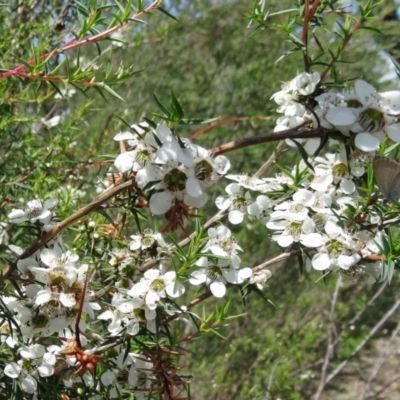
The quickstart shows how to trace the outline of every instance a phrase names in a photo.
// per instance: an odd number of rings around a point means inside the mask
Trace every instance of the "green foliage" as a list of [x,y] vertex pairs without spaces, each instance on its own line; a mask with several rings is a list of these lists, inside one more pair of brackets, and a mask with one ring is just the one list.
[[[308,50],[297,36],[304,2],[270,2],[268,11],[258,1],[249,14],[250,2],[218,2],[202,0],[186,7],[184,2],[172,2],[149,17],[149,26],[131,19],[132,14],[143,11],[143,2],[99,3],[95,1],[67,2],[43,2],[37,8],[15,2],[0,8],[1,72],[9,71],[21,64],[21,74],[0,81],[0,180],[0,221],[6,222],[10,209],[21,207],[26,199],[56,197],[59,201],[59,219],[63,220],[97,197],[96,189],[107,185],[106,174],[118,149],[112,140],[115,133],[146,118],[153,121],[166,120],[180,138],[189,137],[205,127],[196,125],[227,121],[196,138],[196,142],[207,147],[272,131],[276,118],[270,96],[278,90],[281,82],[290,79],[302,68],[305,57],[309,69],[320,68],[330,74],[328,85],[344,85],[345,80],[367,75],[373,81],[378,48],[364,46],[372,33],[377,43],[388,40],[378,36],[386,11],[384,2],[369,2],[362,8],[360,17],[348,14],[337,20],[336,39],[344,45],[337,47],[320,17],[339,4],[334,1],[322,1],[311,22],[314,39]],[[199,328],[198,339],[185,348],[193,354],[181,362],[194,377],[192,391],[195,399],[256,399],[260,398],[307,399],[315,392],[326,345],[330,300],[326,294],[334,291],[334,280],[314,282],[318,276],[300,276],[295,262],[287,262],[274,271],[275,278],[265,293],[270,302],[253,295],[243,299],[235,289],[229,299],[209,301],[192,320]],[[100,291],[112,281],[117,271],[108,262],[113,250],[127,245],[119,236],[120,232],[140,232],[145,219],[138,205],[140,199],[131,197],[122,212],[120,225],[114,222],[128,195],[122,194],[114,202],[83,219],[65,234],[70,241],[72,250],[79,252],[86,261],[97,260],[95,289]],[[395,294],[389,293],[353,329],[346,326],[356,311],[361,310],[375,290],[363,285],[349,285],[343,289],[334,317],[336,325],[341,327],[341,343],[333,359],[334,365],[350,355],[379,317],[381,308],[388,307]],[[232,229],[244,250],[243,264],[252,267],[278,254],[281,249],[270,243],[270,235],[250,219],[245,228],[236,227]],[[177,261],[174,267],[181,279],[185,278],[198,257],[204,233],[199,226],[215,210],[212,205],[196,218],[197,236],[187,249],[177,247]],[[272,143],[235,151],[233,173],[255,171],[275,149]],[[120,36],[64,51],[57,51],[65,44],[67,28],[78,41],[125,23]],[[25,248],[34,242],[39,232],[12,225],[9,229],[10,242]],[[390,280],[400,253],[399,241],[393,236],[383,245],[388,265],[386,276]],[[295,149],[284,153],[275,169],[292,176],[297,185],[309,178],[284,166],[294,159]],[[11,253],[3,241],[0,245],[0,267],[5,270]],[[44,398],[56,398],[57,380],[43,388]],[[367,24],[345,49],[357,21]],[[69,392],[70,398],[86,398],[84,383],[78,390]],[[9,361],[11,352],[1,351],[0,360],[3,365]],[[349,209],[349,222],[365,210]],[[397,216],[400,210],[394,205],[384,217]],[[214,198],[224,192],[222,185],[209,193]],[[12,389],[14,399],[22,393],[14,382]],[[295,157],[307,159],[302,145],[297,143],[300,154]],[[373,183],[370,173],[367,197],[371,198]],[[123,223],[129,213],[135,216],[134,222]],[[10,295],[16,289],[9,284],[4,290]],[[398,47],[397,39],[392,39],[392,48]],[[151,220],[147,222],[154,226],[161,223]],[[276,30],[269,30],[273,20]],[[138,272],[132,267],[131,276]],[[60,123],[51,120],[60,117]]]

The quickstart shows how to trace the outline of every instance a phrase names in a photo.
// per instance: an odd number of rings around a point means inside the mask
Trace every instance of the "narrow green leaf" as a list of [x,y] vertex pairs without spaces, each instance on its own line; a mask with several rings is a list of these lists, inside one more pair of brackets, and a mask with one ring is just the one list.
[[153,92],[153,96],[156,102],[159,107],[164,113],[167,117],[168,116],[170,115],[170,111],[160,102],[154,93]]
[[314,171],[314,167],[312,166],[308,160],[308,155],[304,148],[299,142],[294,139],[291,139],[296,145],[298,149],[303,160],[308,167],[313,171]]
[[114,91],[107,85],[104,83],[102,83],[101,86],[103,88],[109,93],[120,100],[124,102],[126,101]]
[[176,22],[180,23],[180,21],[175,17],[163,8],[161,7],[157,7],[156,11],[157,10],[159,11],[168,17],[176,21]]

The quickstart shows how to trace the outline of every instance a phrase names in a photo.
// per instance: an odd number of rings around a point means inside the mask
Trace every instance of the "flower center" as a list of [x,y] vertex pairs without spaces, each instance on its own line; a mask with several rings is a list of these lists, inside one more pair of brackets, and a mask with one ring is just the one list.
[[381,131],[385,124],[384,116],[382,112],[378,110],[374,109],[367,109],[360,114],[358,122],[359,122],[361,126],[366,130],[364,131],[372,132],[376,132]]
[[326,245],[328,252],[332,257],[336,257],[343,253],[343,244],[340,242],[336,240],[330,240]]
[[34,200],[29,202],[27,208],[26,206],[25,213],[29,216],[27,217],[32,218],[36,217],[41,214],[42,210],[42,202],[41,204],[40,200]]
[[235,209],[242,210],[247,206],[247,201],[244,195],[237,195],[239,196],[235,196],[232,203]]
[[144,234],[142,238],[142,241],[143,247],[148,248],[152,247],[155,242],[154,236],[150,234]]
[[196,164],[195,169],[195,175],[198,180],[204,182],[209,181],[211,177],[212,171],[212,166],[205,160],[203,160]]
[[301,203],[292,203],[289,208],[289,212],[294,213],[298,213],[304,210],[305,208],[305,206]]
[[301,231],[301,225],[303,225],[299,222],[290,222],[286,227],[288,235],[292,236],[293,238],[297,239],[300,237]]
[[222,276],[222,272],[220,267],[217,264],[213,264],[209,266],[207,273],[207,277],[212,281],[214,281],[218,279]]
[[176,169],[173,169],[168,173],[164,176],[164,182],[166,186],[167,189],[171,192],[177,192],[185,190],[187,178],[186,174],[179,170],[180,169],[174,168]]
[[165,283],[163,279],[154,279],[150,286],[150,287],[154,292],[158,293],[164,290],[165,288]]
[[333,175],[336,177],[343,177],[347,175],[348,173],[348,169],[347,165],[343,163],[339,163],[339,164],[334,165],[332,169]]
[[46,327],[48,325],[49,321],[48,317],[42,314],[38,314],[32,317],[32,325],[34,329],[42,328]]
[[116,375],[116,379],[117,383],[122,384],[126,383],[128,380],[128,375],[129,375],[128,371],[123,370],[119,370],[117,374]]
[[154,154],[147,149],[142,149],[136,152],[135,160],[139,165],[144,166],[151,162],[152,160],[152,154]]

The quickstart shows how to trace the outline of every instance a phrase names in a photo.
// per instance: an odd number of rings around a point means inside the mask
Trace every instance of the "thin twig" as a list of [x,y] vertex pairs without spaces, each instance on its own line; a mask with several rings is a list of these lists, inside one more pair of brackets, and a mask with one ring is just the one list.
[[56,56],[67,51],[75,49],[88,44],[97,42],[107,37],[113,33],[120,29],[124,26],[131,20],[137,19],[142,16],[151,11],[159,5],[160,0],[156,0],[142,11],[134,15],[127,20],[105,31],[93,36],[89,38],[84,39],[80,41],[76,41],[75,37],[70,40],[62,47],[58,49],[55,49],[35,59],[29,61],[25,64],[20,65],[11,70],[5,72],[0,74],[0,78],[6,78],[12,76],[19,75],[25,69],[27,65],[34,65],[38,60],[41,61],[46,59],[52,57]]
[[281,140],[282,141],[279,141],[276,149],[272,155],[270,157],[259,169],[254,175],[255,178],[258,178],[266,173],[274,162],[275,162],[282,152],[285,146],[285,141]]
[[393,305],[380,320],[370,331],[363,340],[343,362],[339,364],[339,366],[326,378],[325,385],[326,385],[334,379],[345,367],[359,352],[367,343],[376,332],[386,323],[389,318],[391,318],[400,306],[400,299],[398,299]]
[[[44,235],[38,238],[38,240],[31,246],[23,252],[19,259],[23,259],[28,257],[38,250],[41,247],[47,243],[61,232],[65,228],[97,208],[108,200],[125,190],[135,187],[136,183],[134,180],[130,180],[110,187],[96,198],[94,201],[86,205],[56,225]],[[5,277],[9,276],[9,271],[3,276]]]
[[355,323],[362,315],[367,309],[367,308],[371,306],[375,301],[383,292],[387,287],[388,285],[388,281],[385,281],[374,294],[363,309],[358,312],[348,323],[349,326],[354,325]]
[[390,386],[394,383],[400,380],[400,374],[398,374],[392,379],[388,382],[379,390],[364,400],[376,400],[380,394],[381,394]]
[[[304,124],[294,128],[290,129],[276,133],[277,132],[252,137],[239,139],[234,141],[223,144],[212,149],[211,154],[214,156],[226,153],[231,151],[237,149],[268,142],[284,140],[285,139],[298,139],[317,138],[322,137],[327,134],[324,128],[320,127],[310,130],[300,130]],[[337,133],[331,133],[336,137]]]
[[396,327],[394,331],[393,331],[389,340],[385,348],[381,353],[379,358],[376,361],[371,371],[367,382],[365,386],[364,391],[362,398],[364,400],[365,400],[369,397],[368,394],[369,391],[372,383],[380,369],[383,364],[391,352],[391,347],[395,338],[400,330],[400,322],[399,322]]
[[322,394],[325,387],[325,379],[331,357],[333,353],[334,345],[332,338],[332,333],[334,325],[334,314],[338,298],[339,291],[342,281],[342,277],[339,273],[336,283],[335,289],[333,294],[332,299],[331,307],[329,317],[329,323],[327,328],[328,334],[328,342],[325,356],[324,361],[322,366],[321,375],[319,386],[315,395],[315,400],[319,400]]

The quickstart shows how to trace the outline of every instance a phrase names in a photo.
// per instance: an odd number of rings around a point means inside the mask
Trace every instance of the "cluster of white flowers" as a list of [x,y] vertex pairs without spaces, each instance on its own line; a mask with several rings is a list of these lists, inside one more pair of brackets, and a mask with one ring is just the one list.
[[[303,72],[288,83],[282,86],[282,90],[274,94],[271,98],[279,105],[277,112],[284,114],[277,121],[274,131],[278,132],[297,127],[303,124],[315,120],[314,115],[310,111],[308,101],[309,97],[314,94],[320,81],[320,74],[317,72],[310,74]],[[313,139],[296,139],[299,143],[304,144],[304,147],[308,154],[313,154],[320,144],[320,138]],[[290,140],[286,140],[287,144],[294,147],[296,145]]]
[[[314,127],[321,126],[328,130],[335,130],[348,137],[355,135],[354,141],[355,147],[364,152],[376,152],[386,135],[396,143],[400,143],[400,91],[391,91],[378,93],[374,87],[362,80],[357,80],[354,85],[354,89],[340,93],[329,92],[320,94],[316,93],[321,76],[317,72],[310,74],[303,72],[283,87],[281,91],[275,93],[272,97],[279,106],[277,111],[285,115],[277,120],[275,131],[280,131],[296,127],[304,123],[312,123]],[[299,139],[300,144],[306,142],[304,148],[311,156],[320,145],[320,139]],[[289,139],[287,144],[294,145]]]
[[[349,211],[361,211],[360,194],[357,190],[358,179],[365,174],[372,158],[385,136],[400,143],[400,91],[377,93],[373,87],[364,81],[356,81],[353,91],[340,94],[321,93],[319,89],[320,77],[318,73],[302,73],[284,86],[282,90],[272,96],[279,106],[278,111],[284,115],[277,120],[275,131],[280,131],[300,126],[321,126],[328,130],[335,130],[346,136],[354,135],[355,148],[348,157],[338,141],[330,140],[327,146],[336,147],[336,152],[326,154],[322,157],[309,158],[307,166],[303,161],[287,175],[278,175],[274,178],[257,178],[227,175],[227,177],[236,181],[225,187],[229,197],[219,196],[216,201],[218,208],[228,210],[229,221],[234,224],[241,223],[247,214],[261,220],[273,233],[272,238],[280,246],[285,248],[296,243],[313,251],[309,253],[308,266],[320,271],[340,271],[357,275],[367,272],[374,281],[380,277],[382,270],[382,261],[366,263],[363,259],[381,249],[384,233],[371,230],[367,232],[357,231],[348,216]],[[312,156],[321,144],[320,139],[295,139],[303,145],[307,153]],[[371,208],[364,217],[369,224],[381,221],[375,209]],[[255,199],[251,192],[259,192]],[[294,142],[287,140],[289,145],[295,146]],[[284,193],[292,192],[289,198]],[[295,176],[303,178],[295,181]]]
[[242,222],[246,213],[260,219],[266,216],[272,206],[272,202],[266,195],[258,195],[254,200],[251,194],[251,191],[255,191],[263,193],[270,190],[270,186],[264,179],[260,179],[243,175],[228,175],[225,177],[237,181],[228,185],[225,189],[229,196],[218,196],[215,203],[220,210],[229,210],[228,217],[229,221],[233,224],[238,224]]
[[[0,300],[14,321],[4,320],[0,328],[0,341],[13,349],[19,358],[5,366],[4,374],[19,381],[24,392],[36,394],[40,378],[52,376],[61,362],[80,368],[86,384],[95,385],[91,372],[99,357],[94,354],[96,346],[74,330],[80,306],[85,317],[80,322],[80,334],[92,322],[103,325],[104,331],[91,336],[99,342],[138,335],[141,330],[157,334],[159,321],[167,314],[181,315],[189,311],[185,307],[177,305],[176,300],[185,293],[187,284],[208,288],[216,298],[224,297],[228,286],[249,284],[261,290],[271,275],[270,270],[242,267],[239,254],[242,250],[226,225],[208,228],[208,237],[200,242],[200,252],[184,266],[174,261],[176,247],[167,243],[161,234],[147,229],[133,236],[119,248],[109,249],[109,266],[112,270],[112,291],[94,294],[90,289],[89,264],[80,261],[78,255],[66,250],[61,237],[56,238],[30,257],[16,261],[17,271],[24,284],[14,296],[1,296]],[[357,276],[366,273],[374,280],[379,279],[382,269],[382,261],[365,261],[367,257],[380,251],[386,238],[383,231],[357,229],[351,218],[365,210],[363,221],[372,224],[380,221],[380,216],[374,208],[363,210],[357,180],[365,175],[372,157],[386,135],[395,142],[400,142],[400,92],[377,93],[373,87],[363,81],[356,81],[353,92],[338,94],[322,93],[319,73],[301,73],[273,96],[283,116],[278,119],[275,130],[280,131],[304,124],[305,129],[319,125],[348,137],[353,135],[356,149],[346,153],[338,142],[331,140],[328,145],[336,148],[332,152],[302,161],[290,172],[266,178],[258,178],[245,175],[226,175],[232,182],[226,188],[227,195],[216,198],[216,207],[227,212],[231,224],[241,224],[247,216],[265,225],[272,233],[272,239],[282,248],[296,247],[305,249],[308,269],[326,272],[339,271],[345,275]],[[175,135],[166,125],[132,125],[133,132],[121,132],[113,138],[130,147],[115,158],[114,165],[124,178],[135,178],[137,186],[148,199],[149,210],[156,215],[168,214],[172,210],[203,207],[208,198],[206,188],[227,173],[231,162],[224,156],[212,158],[207,150]],[[138,396],[151,389],[153,363],[147,357],[130,352],[121,347],[116,349],[109,369],[105,369],[97,385],[108,392],[109,398],[118,398],[123,388],[138,389]],[[10,223],[27,223],[45,233],[55,225],[54,209],[58,200],[29,200],[25,209],[13,209],[9,216]],[[298,139],[310,156],[321,144],[320,139]],[[100,227],[93,221],[83,227],[101,236]],[[36,341],[51,335],[55,338],[48,347]],[[76,384],[75,377],[70,377],[63,382],[70,387]],[[24,250],[10,244],[10,249],[19,256]],[[0,242],[7,242],[5,236],[0,231]],[[95,360],[87,365],[85,359]]]
[[38,222],[43,230],[48,230],[52,220],[53,214],[53,210],[56,206],[58,202],[56,199],[49,199],[44,202],[38,198],[34,200],[28,201],[26,206],[24,210],[20,209],[13,209],[11,213],[8,216],[9,221],[12,223],[28,222],[33,223]]
[[150,211],[156,215],[166,214],[177,202],[183,202],[186,206],[200,208],[207,202],[208,196],[205,191],[206,187],[217,180],[227,172],[230,167],[230,161],[224,156],[212,158],[207,150],[197,145],[193,144],[188,140],[178,138],[166,125],[159,125],[154,129],[150,128],[147,124],[143,124],[131,126],[136,133],[123,132],[116,135],[114,139],[118,141],[126,140],[131,149],[119,155],[115,161],[115,167],[122,173],[136,172],[136,182],[141,190],[153,190],[149,202]]
[[[212,293],[215,297],[223,297],[226,292],[226,286],[228,283],[233,284],[241,284],[254,275],[250,268],[240,268],[241,260],[237,252],[243,251],[233,238],[230,230],[226,227],[222,225],[217,228],[209,228],[208,233],[209,239],[200,254],[200,257],[196,263],[199,269],[192,272],[189,281],[192,285],[199,285],[204,283],[209,286]],[[268,276],[266,275],[263,281],[259,276],[257,283],[262,284],[267,280]],[[202,257],[201,254],[207,254]]]
[[[315,171],[310,171],[303,161],[293,170],[291,175],[301,174],[305,177],[300,185],[295,185],[293,179],[278,174],[275,178],[252,179],[246,176],[226,176],[238,182],[227,186],[227,192],[236,193],[226,200],[223,196],[217,199],[217,205],[225,204],[222,208],[229,209],[229,219],[231,223],[241,223],[246,214],[262,221],[273,233],[272,238],[279,246],[286,248],[294,244],[299,244],[308,249],[314,249],[314,255],[308,259],[307,265],[319,271],[335,271],[339,269],[344,273],[353,273],[359,275],[366,271],[375,281],[379,278],[382,268],[382,261],[364,263],[363,258],[380,251],[377,243],[382,247],[382,232],[376,229],[364,232],[356,231],[347,216],[348,208],[356,209],[361,207],[358,202],[358,193],[354,180],[365,172],[366,162],[359,161],[355,170],[355,176],[349,173],[349,169],[344,152],[339,153],[328,153],[323,157],[317,157],[311,161]],[[376,223],[380,221],[379,215],[372,210],[363,222]],[[282,193],[285,189],[293,193],[289,198],[272,200],[275,193]],[[254,202],[252,198],[252,191],[261,193]]]
[[[90,323],[104,321],[105,331],[90,335],[103,344],[108,338],[136,336],[143,327],[149,332],[157,333],[157,316],[178,314],[180,320],[191,323],[181,316],[188,309],[176,305],[175,300],[185,293],[185,282],[195,286],[205,284],[215,297],[224,297],[227,284],[243,284],[247,281],[260,289],[271,275],[269,271],[260,271],[254,274],[250,268],[241,268],[241,260],[238,254],[242,250],[233,237],[229,229],[222,225],[217,228],[210,228],[202,246],[200,257],[188,265],[189,273],[180,273],[171,267],[176,248],[166,242],[161,234],[147,229],[143,233],[132,235],[125,247],[111,250],[109,264],[116,272],[112,295],[108,301],[104,296],[109,296],[106,290],[98,296],[90,290],[89,264],[81,262],[78,255],[66,250],[61,237],[28,258],[16,260],[17,272],[25,284],[15,296],[1,296],[0,300],[7,309],[13,323],[6,319],[0,327],[0,341],[13,349],[18,358],[6,365],[4,372],[10,378],[17,379],[26,393],[37,395],[38,380],[53,375],[56,368],[65,363],[77,369],[83,368],[80,373],[87,384],[94,384],[90,369],[82,360],[92,357],[96,348],[83,335]],[[106,369],[100,379],[103,389],[109,391],[110,398],[117,398],[122,389],[137,388],[139,397],[149,389],[154,378],[148,376],[152,370],[152,362],[145,357],[121,349],[111,364],[116,366],[116,370]],[[29,201],[25,210],[14,210],[8,215],[12,223],[24,222],[38,225],[42,230],[52,224],[55,200],[41,201]],[[74,332],[78,310],[83,303],[82,312],[85,318],[80,321],[79,346]],[[69,376],[64,383],[71,388],[76,384],[74,376]],[[51,345],[47,347],[36,342],[52,336]],[[126,379],[119,379],[115,386],[115,376],[124,370]],[[11,249],[18,255],[22,254],[23,249],[10,245]],[[96,229],[96,224],[90,222],[87,229]],[[148,260],[152,260],[152,266],[146,267]]]

